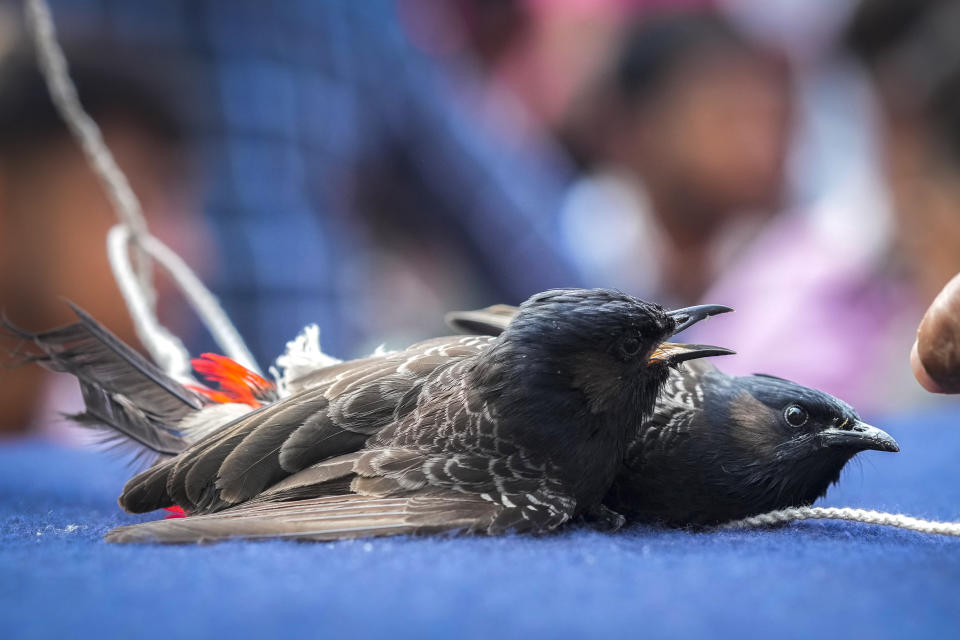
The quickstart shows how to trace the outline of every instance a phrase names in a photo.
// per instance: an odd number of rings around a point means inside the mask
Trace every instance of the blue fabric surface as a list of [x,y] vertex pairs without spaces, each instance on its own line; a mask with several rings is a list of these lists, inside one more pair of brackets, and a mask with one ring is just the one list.
[[[960,541],[871,526],[831,522],[797,524],[773,531],[694,533],[637,527],[615,535],[576,529],[548,538],[393,539],[336,543],[240,542],[198,547],[110,546],[100,540],[107,528],[139,519],[120,512],[114,500],[128,471],[105,454],[69,450],[37,443],[0,446],[0,614],[6,638],[73,637],[383,637],[567,637],[621,634],[625,637],[955,637],[960,629]],[[960,519],[960,421],[955,410],[878,422],[901,441],[902,454],[867,453],[849,468],[824,504],[870,507],[938,519]]]

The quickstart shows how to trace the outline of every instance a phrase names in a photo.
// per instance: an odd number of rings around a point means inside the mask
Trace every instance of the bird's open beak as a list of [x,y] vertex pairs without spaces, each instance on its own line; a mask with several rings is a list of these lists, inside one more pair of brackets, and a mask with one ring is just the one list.
[[872,450],[892,452],[900,452],[899,444],[887,433],[880,429],[857,420],[850,428],[831,427],[820,432],[819,437],[823,446],[834,446],[852,448],[859,450]]
[[676,321],[677,326],[673,334],[674,335],[683,331],[695,324],[707,318],[717,315],[725,313],[733,312],[734,310],[728,306],[708,304],[679,309],[668,312],[667,315],[672,317]]
[[[684,344],[664,342],[655,350],[649,359],[650,363],[663,362],[670,364],[678,364],[686,361],[704,357],[735,354],[734,351],[724,348],[710,345]],[[700,305],[671,311],[667,314],[675,319],[677,326],[674,335],[709,317],[724,313],[733,312],[732,308],[722,305]]]
[[665,342],[655,349],[649,360],[650,363],[661,362],[665,362],[669,364],[677,364],[690,360],[704,357],[735,354],[735,352],[725,348],[710,345],[688,344],[682,344]]

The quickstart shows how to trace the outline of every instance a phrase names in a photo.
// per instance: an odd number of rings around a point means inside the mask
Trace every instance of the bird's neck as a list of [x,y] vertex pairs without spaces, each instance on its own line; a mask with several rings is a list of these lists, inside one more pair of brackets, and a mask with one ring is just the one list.
[[835,455],[809,456],[786,462],[782,460],[772,461],[765,465],[744,465],[739,474],[745,491],[745,495],[757,502],[754,506],[754,512],[766,511],[812,504],[818,499],[823,497],[831,486],[838,481],[843,468],[852,455],[840,452]]
[[546,357],[529,349],[518,348],[506,341],[491,346],[491,352],[473,369],[474,382],[481,388],[498,416],[509,416],[501,425],[501,435],[506,435],[528,450],[545,452],[547,458],[557,469],[579,504],[588,506],[599,502],[611,485],[626,454],[627,448],[647,412],[651,412],[657,395],[666,379],[666,372],[654,372],[640,385],[626,393],[602,395],[607,389],[592,389],[581,379],[583,375],[569,360]]

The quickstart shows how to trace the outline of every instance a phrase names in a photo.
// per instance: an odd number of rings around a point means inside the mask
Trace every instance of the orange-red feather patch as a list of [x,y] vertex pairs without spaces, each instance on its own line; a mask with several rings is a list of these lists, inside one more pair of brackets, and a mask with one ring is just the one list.
[[228,357],[210,353],[206,353],[191,361],[194,370],[208,382],[216,384],[217,389],[193,385],[189,388],[215,403],[243,403],[259,409],[265,400],[271,398],[275,393],[275,385],[258,374],[246,368]]

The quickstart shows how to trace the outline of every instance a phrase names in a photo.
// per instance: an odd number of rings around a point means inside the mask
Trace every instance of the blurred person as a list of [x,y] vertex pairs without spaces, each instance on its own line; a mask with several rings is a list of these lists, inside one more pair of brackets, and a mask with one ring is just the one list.
[[[908,360],[923,311],[939,290],[960,269],[957,174],[951,131],[959,103],[951,103],[953,77],[949,52],[960,29],[957,13],[932,11],[933,7],[956,7],[955,3],[866,0],[856,9],[843,43],[864,62],[875,87],[880,109],[876,115],[869,102],[849,101],[843,114],[849,128],[876,121],[882,144],[876,151],[883,179],[852,185],[853,180],[836,181],[833,192],[777,218],[735,262],[707,295],[720,297],[738,309],[738,321],[703,328],[696,339],[724,340],[737,345],[738,355],[723,363],[730,373],[770,372],[825,390],[863,408],[868,413],[884,412],[936,401],[914,381]],[[842,58],[821,60],[822,65],[839,65],[852,76],[856,73]]]
[[[74,320],[64,298],[81,305],[130,344],[137,344],[133,327],[112,275],[106,253],[106,232],[118,222],[103,188],[53,106],[30,51],[13,50],[0,58],[0,309],[19,326],[52,328]],[[127,51],[87,58],[71,48],[72,71],[82,102],[100,125],[106,141],[128,177],[154,233],[199,267],[204,250],[204,232],[192,212],[189,166],[180,120],[159,79],[130,74],[120,61],[133,62]],[[0,339],[0,431],[22,431],[36,425],[55,429],[57,413],[82,404],[72,382],[31,365],[10,369],[7,351],[16,348],[17,340],[4,334]],[[159,307],[167,312],[164,319],[172,329],[182,331],[188,326],[176,307],[168,279],[158,278]]]
[[548,0],[499,0],[493,4],[513,5],[513,37],[503,41],[494,40],[483,18],[497,15],[491,4],[482,0],[460,0],[459,5],[465,5],[475,50],[485,62],[485,71],[493,90],[507,92],[516,98],[533,124],[555,134],[561,134],[571,107],[589,88],[594,79],[603,69],[630,16],[649,4],[690,4],[671,0],[667,2],[641,2],[618,0],[569,0],[561,3]]
[[858,7],[847,32],[847,44],[864,62],[874,81],[883,111],[886,136],[885,166],[898,222],[897,233],[900,256],[922,299],[929,300],[960,270],[960,157],[960,29],[960,6],[948,0],[864,0]]
[[561,221],[565,244],[593,284],[610,285],[679,304],[694,300],[780,204],[790,115],[788,73],[778,56],[741,36],[702,0],[666,0],[551,3],[532,0],[458,1],[404,0],[400,3],[416,44],[451,68],[479,68],[484,94],[501,106],[504,96],[517,117],[504,124],[492,110],[474,107],[505,133],[505,144],[547,147],[557,145],[590,174],[569,190]]
[[[960,94],[960,4],[945,0],[865,0],[858,5],[846,34],[846,45],[862,61],[872,77],[882,106],[887,135],[886,169],[898,222],[897,251],[904,270],[913,283],[920,301],[929,303],[960,270]],[[938,390],[938,385],[925,375],[914,348],[911,355],[918,380],[929,390]],[[943,320],[936,326],[939,331],[950,331],[956,324]],[[956,340],[957,336],[941,336],[936,339],[949,343]]]
[[638,18],[674,11],[706,10],[716,4],[715,0],[541,0],[398,0],[407,13],[430,16],[417,22],[415,42],[446,62],[476,67],[485,80],[488,92],[496,96],[509,95],[522,113],[526,125],[535,131],[540,129],[562,137],[571,111],[583,97],[591,93],[596,77],[603,73],[629,25]]
[[700,10],[641,16],[626,34],[612,65],[570,120],[565,138],[591,173],[570,190],[562,220],[566,241],[594,283],[601,282],[676,305],[697,301],[731,259],[780,206],[790,119],[790,95],[787,68],[776,54],[747,40],[715,13]]
[[[582,0],[559,2],[535,0],[398,0],[399,12],[414,45],[459,75],[472,74],[481,80],[480,110],[501,108],[504,101],[508,101],[518,122],[508,123],[516,128],[510,135],[539,137],[560,132],[571,103],[585,90],[609,55],[626,18],[647,2],[628,0]],[[667,0],[658,4],[676,4],[679,0]]]

